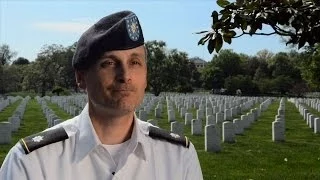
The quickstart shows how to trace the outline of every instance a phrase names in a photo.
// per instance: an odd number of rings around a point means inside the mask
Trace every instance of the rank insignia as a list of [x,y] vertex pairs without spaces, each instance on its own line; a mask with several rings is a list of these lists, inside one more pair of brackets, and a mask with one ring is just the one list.
[[173,133],[157,127],[150,126],[149,129],[149,136],[156,139],[162,139],[174,144],[181,145],[187,148],[189,148],[190,142],[187,137],[183,136],[182,137],[177,134]]
[[47,145],[60,141],[64,140],[69,138],[64,128],[63,127],[59,127],[61,128],[52,129],[35,134],[21,139],[20,142],[20,143],[24,150],[26,154],[28,154],[35,150]]

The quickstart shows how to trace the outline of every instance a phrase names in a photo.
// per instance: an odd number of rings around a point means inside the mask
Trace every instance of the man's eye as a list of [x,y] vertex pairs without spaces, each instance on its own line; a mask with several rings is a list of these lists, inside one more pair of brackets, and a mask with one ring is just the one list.
[[114,61],[106,61],[102,63],[101,66],[102,67],[112,66],[116,64],[115,63]]
[[141,65],[141,62],[136,60],[134,60],[130,63],[133,65]]

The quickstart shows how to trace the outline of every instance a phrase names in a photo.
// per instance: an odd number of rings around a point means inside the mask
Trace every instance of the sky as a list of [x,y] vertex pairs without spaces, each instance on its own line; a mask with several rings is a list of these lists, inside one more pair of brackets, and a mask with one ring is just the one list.
[[[11,50],[18,52],[16,57],[24,57],[33,62],[44,45],[59,44],[65,47],[69,46],[78,40],[82,33],[101,18],[115,12],[122,10],[128,10],[132,11],[138,16],[144,35],[145,41],[158,40],[165,41],[168,49],[176,49],[187,53],[190,58],[195,57],[199,57],[207,61],[211,60],[215,53],[210,54],[205,46],[198,45],[198,42],[202,36],[194,33],[205,30],[210,30],[212,21],[211,14],[213,10],[220,10],[215,0],[127,0],[54,0],[0,0],[0,45],[8,44]],[[258,51],[265,49],[275,53],[290,50],[277,34],[270,36],[243,36],[233,40],[232,45],[224,44],[223,49],[231,49],[235,52],[251,55],[255,55]]]

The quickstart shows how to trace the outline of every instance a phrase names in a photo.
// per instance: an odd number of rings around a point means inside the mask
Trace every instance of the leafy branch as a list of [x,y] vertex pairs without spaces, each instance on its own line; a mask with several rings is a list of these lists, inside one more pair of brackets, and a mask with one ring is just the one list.
[[[307,44],[311,47],[320,42],[320,36],[318,35],[320,32],[320,5],[317,1],[309,0],[246,0],[248,1],[238,0],[232,4],[226,0],[217,0],[218,5],[223,8],[220,12],[213,11],[211,15],[212,19],[211,31],[201,31],[196,34],[203,34],[203,37],[199,40],[198,45],[203,45],[207,43],[209,53],[212,53],[215,49],[217,53],[222,47],[224,42],[231,44],[233,38],[238,38],[244,35],[263,35],[268,36],[276,34],[282,36],[288,37],[286,44],[298,45],[299,49]],[[257,32],[258,30],[262,31],[264,25],[272,27],[273,32]]]

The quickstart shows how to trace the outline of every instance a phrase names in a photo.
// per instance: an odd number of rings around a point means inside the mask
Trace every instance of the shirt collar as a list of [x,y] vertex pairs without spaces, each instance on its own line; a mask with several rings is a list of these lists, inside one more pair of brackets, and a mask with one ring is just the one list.
[[136,117],[136,114],[134,114],[134,126],[131,138],[131,142],[128,147],[127,150],[129,151],[128,153],[134,152],[137,156],[142,158],[143,160],[147,160],[148,155],[147,146],[148,140],[146,136],[147,136],[149,132],[148,129],[148,123],[142,121]]
[[87,103],[86,105],[82,111],[79,116],[78,122],[79,134],[78,138],[76,141],[76,158],[77,162],[80,161],[90,152],[98,145],[102,143],[101,142],[97,136],[92,124],[89,114],[88,105]]
[[[102,144],[97,135],[94,129],[89,115],[88,105],[87,103],[82,111],[79,116],[78,122],[79,134],[78,138],[76,141],[75,157],[77,162],[81,161],[84,157],[90,153],[93,149]],[[148,123],[142,121],[137,118],[135,113],[134,116],[134,126],[131,137],[131,141],[127,149],[129,152],[127,153],[135,152],[137,155],[147,161],[148,154],[151,152],[146,151],[146,143],[149,143],[147,136],[149,132],[148,127]]]

